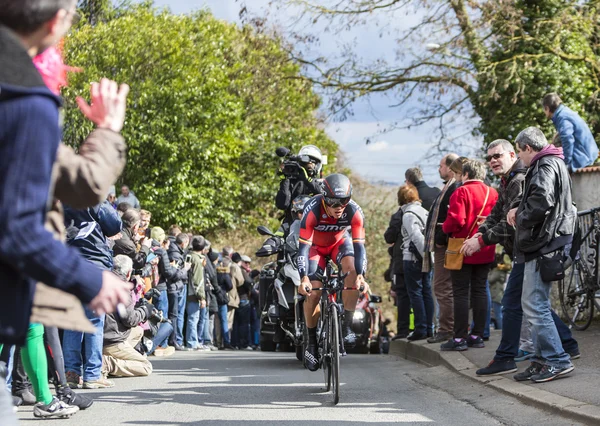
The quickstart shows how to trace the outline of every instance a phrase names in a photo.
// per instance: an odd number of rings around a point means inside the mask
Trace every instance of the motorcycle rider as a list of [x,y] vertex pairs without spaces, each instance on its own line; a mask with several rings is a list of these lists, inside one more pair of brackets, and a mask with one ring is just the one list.
[[[321,295],[322,280],[326,267],[327,258],[331,258],[341,269],[343,274],[348,273],[344,282],[345,287],[357,289],[343,292],[344,316],[342,328],[344,344],[352,348],[356,342],[356,336],[351,328],[355,308],[361,286],[364,294],[368,291],[368,285],[364,279],[367,263],[365,245],[364,215],[359,205],[351,199],[352,187],[349,179],[341,174],[333,174],[326,177],[323,183],[323,194],[313,197],[305,207],[300,229],[298,267],[301,278],[299,293],[305,296],[304,311],[308,335],[308,344],[304,355],[306,367],[311,371],[316,371],[319,367],[316,333],[316,329],[320,313],[319,303]],[[351,227],[351,239],[348,231]]]
[[296,177],[285,176],[280,183],[280,187],[275,199],[277,208],[285,212],[285,217],[283,221],[285,234],[295,219],[295,216],[291,209],[293,201],[300,195],[315,195],[320,193],[321,189],[317,180],[321,175],[323,157],[320,149],[313,145],[307,145],[302,147],[298,153],[299,157],[307,158],[310,161],[299,163],[301,171],[300,175]]

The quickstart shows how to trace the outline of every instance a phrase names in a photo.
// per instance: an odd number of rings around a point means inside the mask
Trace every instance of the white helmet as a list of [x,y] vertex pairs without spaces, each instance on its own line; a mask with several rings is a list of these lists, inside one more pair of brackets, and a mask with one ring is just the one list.
[[321,152],[319,148],[314,145],[304,145],[298,153],[298,156],[307,156],[316,161],[317,163],[315,169],[315,176],[319,176],[322,168],[322,163],[323,157]]

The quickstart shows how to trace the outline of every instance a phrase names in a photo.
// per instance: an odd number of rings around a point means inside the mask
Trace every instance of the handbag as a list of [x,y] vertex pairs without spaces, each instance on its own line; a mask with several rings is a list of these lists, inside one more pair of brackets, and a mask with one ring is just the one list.
[[555,281],[559,281],[563,279],[565,275],[564,260],[564,256],[561,249],[556,251],[543,255],[537,259],[536,266],[536,270],[539,270],[542,281],[548,283]]
[[[449,270],[458,270],[462,269],[464,258],[464,254],[460,252],[466,238],[454,238],[450,237],[448,240],[448,245],[445,254],[444,267]],[[490,189],[491,188],[487,187],[487,193],[481,211],[474,221],[467,235],[468,238],[474,229],[486,206],[489,197]]]

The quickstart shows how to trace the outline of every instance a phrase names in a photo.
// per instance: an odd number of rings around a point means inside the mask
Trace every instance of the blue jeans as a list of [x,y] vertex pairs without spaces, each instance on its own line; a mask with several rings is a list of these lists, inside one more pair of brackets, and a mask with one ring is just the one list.
[[166,323],[160,323],[159,329],[158,329],[157,333],[153,339],[152,338],[153,345],[151,349],[148,353],[150,356],[158,346],[165,347],[167,346],[167,341],[173,330],[172,324],[164,322]]
[[[502,301],[502,336],[501,341],[496,353],[494,360],[499,361],[512,361],[517,355],[519,347],[521,325],[523,317],[522,300],[524,277],[525,264],[514,264],[509,277]],[[577,341],[573,338],[570,330],[560,318],[551,310],[552,319],[560,337],[564,350],[570,353],[574,352],[579,349]]]
[[414,333],[425,336],[433,331],[433,322],[434,306],[430,282],[430,274],[421,272],[423,262],[404,260],[404,281],[413,310],[414,314]]
[[208,329],[209,323],[208,310],[205,306],[205,308],[199,308],[199,320],[197,326],[197,342],[202,345],[210,343],[210,336],[208,336]]
[[[70,371],[83,376],[83,382],[94,381],[100,379],[102,374],[102,356],[105,314],[99,317],[85,306],[85,313],[87,317],[94,326],[97,331],[93,334],[67,330],[64,331],[63,340],[63,346],[65,370]],[[82,359],[82,344],[85,339],[85,353]]]
[[259,345],[260,329],[260,318],[258,313],[258,309],[256,305],[252,304],[251,319],[251,343],[254,347]]
[[177,318],[176,337],[176,341],[179,345],[183,345],[183,330],[184,326],[185,310],[187,298],[187,284],[184,284],[183,288],[178,294],[178,309]]
[[198,301],[187,301],[187,316],[186,339],[186,347],[194,349],[198,346],[198,335],[199,321],[201,313],[200,305]]
[[231,345],[229,334],[228,319],[227,320],[228,307],[227,305],[219,306],[218,316],[219,316],[222,337],[223,341],[223,345]]
[[163,318],[168,318],[168,310],[169,304],[167,292],[166,290],[162,290],[161,292],[160,290],[160,296],[156,309],[162,312]]
[[[250,344],[250,328],[251,308],[249,300],[241,299],[239,306],[235,311],[234,324],[235,346],[236,346],[242,349],[248,347]],[[233,336],[231,341],[234,341]]]
[[540,272],[537,268],[537,260],[525,262],[523,283],[522,302],[523,312],[531,326],[533,343],[535,350],[535,355],[531,360],[554,367],[566,367],[571,366],[570,356],[563,348],[559,334],[554,323],[550,301],[550,293],[551,283],[544,282],[541,278]]

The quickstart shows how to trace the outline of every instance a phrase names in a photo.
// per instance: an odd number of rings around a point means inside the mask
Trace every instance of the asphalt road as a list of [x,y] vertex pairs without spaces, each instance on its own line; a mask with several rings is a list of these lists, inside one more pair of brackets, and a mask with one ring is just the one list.
[[[104,390],[79,390],[95,398],[94,405],[69,419],[50,422],[63,425],[102,426],[125,425],[256,425],[265,426],[322,424],[331,425],[360,425],[371,423],[379,425],[436,423],[442,425],[572,425],[577,423],[523,404],[511,397],[496,392],[480,384],[451,372],[443,367],[427,368],[417,364],[390,356],[350,355],[341,360],[341,396],[339,405],[333,406],[331,393],[324,393],[322,371],[312,373],[303,368],[292,353],[266,353],[250,351],[220,351],[209,353],[178,353],[168,359],[152,358],[155,371],[150,377],[116,379],[116,387]],[[49,425],[48,421],[34,420],[31,407],[23,407],[19,413],[22,425]]]

